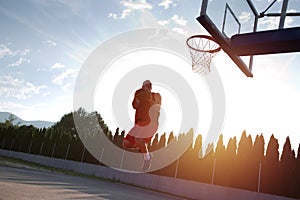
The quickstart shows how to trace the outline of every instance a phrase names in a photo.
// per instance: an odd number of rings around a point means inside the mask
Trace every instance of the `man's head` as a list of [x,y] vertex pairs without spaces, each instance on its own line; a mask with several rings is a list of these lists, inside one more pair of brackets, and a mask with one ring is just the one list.
[[150,80],[145,80],[143,83],[143,84],[142,88],[146,89],[150,91],[152,90],[152,84]]

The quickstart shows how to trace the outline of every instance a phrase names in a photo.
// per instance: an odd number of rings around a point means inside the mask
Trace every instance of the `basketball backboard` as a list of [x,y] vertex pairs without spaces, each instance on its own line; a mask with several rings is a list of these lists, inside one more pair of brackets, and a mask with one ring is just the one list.
[[[280,53],[299,52],[300,50],[300,13],[297,13],[293,0],[277,0],[269,1],[247,0],[202,0],[200,14],[197,20],[219,44],[223,50],[230,57],[246,76],[251,77],[253,76],[252,72],[253,56],[256,55]],[[295,20],[284,20],[289,17],[299,17]]]

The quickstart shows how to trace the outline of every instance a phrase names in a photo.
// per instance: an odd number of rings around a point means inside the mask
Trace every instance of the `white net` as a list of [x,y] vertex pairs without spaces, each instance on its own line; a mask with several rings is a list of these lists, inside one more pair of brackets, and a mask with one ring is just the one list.
[[212,58],[216,55],[216,53],[220,51],[221,49],[218,43],[216,43],[214,39],[212,37],[205,35],[195,35],[190,37],[189,37],[186,42],[189,49],[192,60],[192,68],[193,72],[201,74],[206,74],[210,72],[210,67]]

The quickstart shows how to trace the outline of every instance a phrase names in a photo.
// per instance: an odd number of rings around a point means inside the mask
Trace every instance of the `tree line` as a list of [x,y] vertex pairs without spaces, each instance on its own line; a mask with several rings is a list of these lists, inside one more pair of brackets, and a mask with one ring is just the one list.
[[[213,149],[203,158],[204,152],[202,152],[202,136],[198,135],[187,151],[171,164],[161,169],[150,173],[159,175],[191,180],[212,184],[273,194],[297,198],[300,198],[300,143],[297,152],[297,157],[295,152],[291,147],[290,139],[287,137],[281,153],[279,153],[279,146],[278,141],[273,134],[266,145],[263,135],[257,135],[254,139],[244,131],[238,142],[236,137],[230,138],[227,144],[224,144],[222,134],[213,148],[214,144],[210,144],[206,149]],[[110,140],[114,144],[122,148],[122,143],[125,133],[118,128],[113,133],[105,123],[100,114],[96,112],[88,113],[84,109],[80,109],[74,112],[66,114],[59,121],[51,127],[39,129],[33,126],[17,125],[13,125],[13,118],[7,119],[4,123],[0,123],[0,148],[8,150],[33,154],[82,162],[100,165],[104,165],[95,158],[90,152],[86,150],[80,139],[76,130],[73,118],[74,114],[86,120],[96,117],[99,124],[104,133]],[[171,132],[168,138],[165,133],[160,136],[157,133],[149,146],[149,151],[155,151],[166,146],[173,140],[180,140],[186,134],[181,134],[177,137]],[[84,134],[89,135],[91,130],[87,129]]]

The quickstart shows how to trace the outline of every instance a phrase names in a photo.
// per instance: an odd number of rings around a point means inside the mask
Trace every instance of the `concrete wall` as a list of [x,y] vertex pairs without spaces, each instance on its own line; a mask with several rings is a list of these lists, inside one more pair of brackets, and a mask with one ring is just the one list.
[[292,198],[285,197],[243,190],[220,186],[175,178],[141,173],[129,173],[98,165],[83,163],[60,159],[41,156],[23,153],[4,150],[0,149],[0,155],[24,160],[43,165],[77,172],[88,175],[92,175],[122,182],[150,189],[194,199],[209,200],[285,200],[292,200]]

